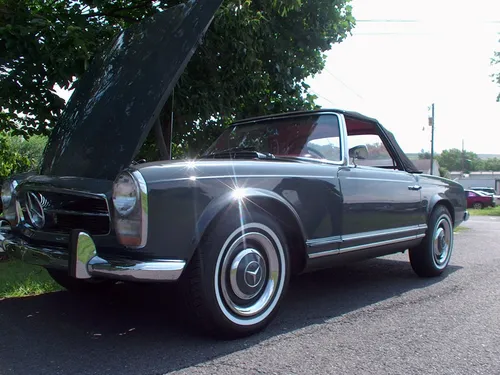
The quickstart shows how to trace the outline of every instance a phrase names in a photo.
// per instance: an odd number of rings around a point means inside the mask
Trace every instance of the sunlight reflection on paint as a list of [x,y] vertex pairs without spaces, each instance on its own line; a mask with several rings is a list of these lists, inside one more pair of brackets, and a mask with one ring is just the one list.
[[193,160],[188,160],[186,163],[186,168],[191,169],[195,169],[196,167],[196,162]]
[[232,192],[233,197],[241,201],[244,197],[245,199],[245,193],[243,189],[237,188]]

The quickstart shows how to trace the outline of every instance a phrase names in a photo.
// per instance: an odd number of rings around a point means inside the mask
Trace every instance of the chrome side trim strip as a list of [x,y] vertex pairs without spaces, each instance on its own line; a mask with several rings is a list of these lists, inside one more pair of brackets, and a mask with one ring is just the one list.
[[345,177],[346,179],[353,180],[372,181],[376,180],[378,182],[388,182],[403,183],[408,184],[414,182],[413,180],[402,180],[390,179],[376,178],[378,179],[363,177]]
[[308,257],[312,259],[320,257],[345,253],[355,251],[367,249],[382,246],[400,243],[407,242],[421,238],[425,237],[425,234],[419,234],[414,236],[410,236],[394,239],[376,242],[354,246],[338,249],[330,250],[309,254]]
[[423,229],[427,229],[427,225],[423,224],[418,225],[403,227],[396,228],[385,230],[369,231],[371,232],[364,232],[342,236],[342,242],[351,241],[365,239],[367,238],[378,237],[386,235],[400,234]]
[[347,247],[345,248],[341,248],[338,253],[344,253],[353,251],[362,250],[375,247],[388,245],[411,241],[420,238],[424,237],[426,235],[421,234],[419,235],[418,235],[403,237],[395,239],[388,240],[369,243],[356,246]]
[[325,237],[323,238],[311,239],[306,241],[306,245],[309,247],[314,247],[331,244],[337,243],[341,243],[343,241],[342,240],[341,236],[333,236],[329,237]]
[[314,253],[309,254],[308,257],[311,259],[327,256],[337,254],[339,253],[339,249],[333,249],[335,250],[330,250]]

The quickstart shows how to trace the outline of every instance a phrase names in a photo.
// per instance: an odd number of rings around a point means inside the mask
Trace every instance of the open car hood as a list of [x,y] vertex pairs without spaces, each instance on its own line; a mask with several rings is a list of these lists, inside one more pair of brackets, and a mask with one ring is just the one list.
[[149,18],[119,34],[105,53],[95,56],[88,70],[79,81],[73,94],[51,135],[45,150],[40,173],[45,175],[86,177],[91,178],[114,179],[119,172],[130,164],[144,142],[181,74],[195,51],[203,35],[209,26],[222,0],[191,1],[168,9]]

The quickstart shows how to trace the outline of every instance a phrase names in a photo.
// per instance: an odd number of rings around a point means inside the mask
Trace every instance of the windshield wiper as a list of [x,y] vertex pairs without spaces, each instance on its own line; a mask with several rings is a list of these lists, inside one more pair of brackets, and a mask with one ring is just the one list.
[[229,156],[234,155],[238,155],[242,156],[247,155],[257,156],[257,158],[264,159],[276,159],[275,155],[271,153],[265,153],[257,151],[254,147],[233,147],[226,149],[222,150],[213,152],[203,155],[203,157],[214,157],[229,154]]

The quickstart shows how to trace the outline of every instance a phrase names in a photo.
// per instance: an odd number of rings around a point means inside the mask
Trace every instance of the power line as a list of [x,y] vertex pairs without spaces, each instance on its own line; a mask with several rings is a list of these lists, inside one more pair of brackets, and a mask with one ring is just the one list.
[[[372,32],[353,32],[352,35],[361,36],[370,36],[391,35],[406,35],[410,36],[425,35],[434,35],[437,33],[423,32]],[[500,35],[500,32],[495,32],[495,34]]]
[[311,89],[311,88],[308,89],[314,94],[330,103],[331,105],[335,106],[335,105],[332,101],[316,92],[316,91]]
[[[375,23],[426,23],[426,21],[415,19],[357,19],[356,22]],[[488,21],[480,22],[481,23],[487,23],[500,24],[500,20],[492,20]]]
[[364,100],[364,98],[360,95],[352,88],[339,78],[331,72],[325,66],[324,70],[328,73],[335,79],[338,81],[345,87],[352,92],[362,100]]
[[417,23],[421,22],[421,21],[409,19],[356,19],[356,22],[376,23]]

